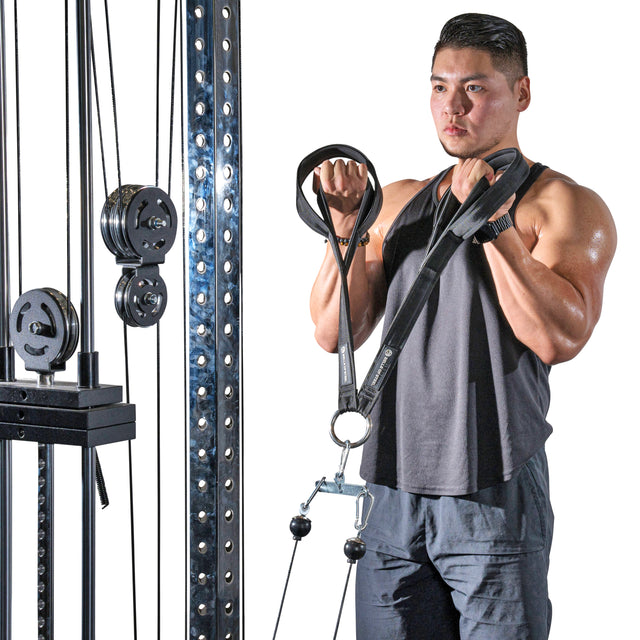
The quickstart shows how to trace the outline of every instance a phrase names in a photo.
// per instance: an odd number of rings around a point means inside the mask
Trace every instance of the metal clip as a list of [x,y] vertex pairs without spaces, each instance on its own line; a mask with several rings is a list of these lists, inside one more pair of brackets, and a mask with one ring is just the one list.
[[351,448],[351,444],[349,440],[346,440],[344,443],[341,455],[340,465],[338,471],[335,475],[334,479],[340,490],[344,482],[344,472],[347,462],[348,458]]
[[301,503],[299,511],[300,515],[306,516],[309,511],[311,502],[316,495],[320,490],[325,483],[326,477],[325,475],[320,481],[316,482],[316,485],[313,491],[305,503]]
[[[374,503],[374,497],[365,486],[362,489],[356,498],[356,518],[354,526],[357,531],[360,532],[364,530],[368,524],[368,522]],[[369,504],[367,509],[366,505],[366,501],[369,497]],[[362,499],[362,511],[360,508],[360,502]]]

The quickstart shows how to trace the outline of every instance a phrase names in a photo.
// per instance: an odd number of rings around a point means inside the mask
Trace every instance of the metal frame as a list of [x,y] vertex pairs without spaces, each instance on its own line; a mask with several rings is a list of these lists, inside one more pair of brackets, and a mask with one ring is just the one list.
[[[12,381],[15,375],[9,327],[10,294],[9,261],[9,237],[7,199],[6,96],[6,70],[5,53],[6,49],[4,0],[0,0],[0,262],[0,333],[0,381]],[[10,440],[0,440],[0,640],[8,640],[10,636],[12,596],[11,592],[12,570],[12,444]]]
[[6,202],[6,119],[4,3],[0,0],[0,148],[0,264],[3,287],[0,309],[0,519],[0,591],[0,640],[11,640],[11,535],[11,440],[38,441],[38,637],[43,640],[53,639],[53,522],[54,514],[53,491],[53,444],[73,444],[81,447],[82,469],[82,640],[95,640],[95,587],[96,445],[135,438],[135,406],[121,403],[123,388],[100,385],[98,379],[98,353],[94,351],[94,311],[92,155],[92,121],[90,71],[90,0],[76,0],[76,17],[78,60],[78,79],[81,248],[81,348],[78,354],[78,383],[54,383],[52,375],[40,375],[37,381],[15,381],[9,323],[10,295],[8,221]]
[[199,640],[237,640],[242,634],[242,541],[241,285],[241,169],[239,0],[202,2],[188,0],[186,29],[189,199],[189,280],[190,516],[190,636]]
[[[199,2],[186,0],[189,217],[189,356],[190,512],[189,516],[190,578],[190,636],[200,640],[239,640],[243,633],[242,564],[242,514],[241,225],[240,26],[240,0]],[[7,322],[10,308],[8,222],[6,202],[6,136],[4,2],[0,0],[0,184],[0,343],[0,640],[11,639],[11,440],[39,441],[38,474],[38,557],[38,634],[44,639],[53,637],[53,444],[64,443],[82,446],[82,640],[95,639],[95,494],[96,460],[95,445],[135,438],[135,406],[121,404],[122,389],[98,384],[98,354],[94,350],[93,299],[93,243],[92,142],[89,28],[90,0],[77,0],[81,227],[81,348],[78,357],[78,385],[41,379],[37,382],[14,380],[13,351]]]

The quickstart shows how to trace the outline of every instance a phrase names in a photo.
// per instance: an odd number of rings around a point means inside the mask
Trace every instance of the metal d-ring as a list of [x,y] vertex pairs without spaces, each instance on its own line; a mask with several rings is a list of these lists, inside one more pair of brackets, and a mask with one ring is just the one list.
[[[330,435],[333,441],[339,446],[345,448],[347,445],[347,441],[343,441],[335,434],[335,425],[339,416],[348,411],[337,410],[332,417],[330,427]],[[351,449],[357,448],[362,445],[367,441],[371,434],[372,424],[370,416],[362,416],[366,421],[366,431],[362,438],[354,442],[348,441]],[[350,411],[348,412],[358,413],[354,411]]]

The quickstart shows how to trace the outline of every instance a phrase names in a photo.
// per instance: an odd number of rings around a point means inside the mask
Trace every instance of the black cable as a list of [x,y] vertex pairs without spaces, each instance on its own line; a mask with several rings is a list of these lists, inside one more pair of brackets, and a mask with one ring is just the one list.
[[156,55],[156,143],[155,182],[155,186],[159,187],[159,154],[160,106],[160,54],[161,32],[161,0],[157,0],[156,33],[157,42]]
[[[160,422],[160,331],[158,322],[156,347],[157,355],[157,375],[156,379],[157,391],[157,474],[156,478],[157,498],[157,602],[157,639],[161,639],[161,518],[161,481],[160,477],[161,465]],[[160,61],[161,39],[161,0],[157,0],[156,29],[156,120],[155,175],[155,187],[159,186],[160,106]]]
[[[134,640],[138,639],[137,602],[136,557],[135,532],[134,497],[133,458],[132,445],[132,441],[128,439],[128,463],[129,485],[130,534],[131,558],[132,594],[132,604]],[[128,340],[128,331],[126,322],[123,322],[124,342],[125,370],[125,400],[128,405],[130,402],[130,388],[129,365]]]
[[295,543],[286,579],[282,597],[277,618],[273,636],[273,640],[275,640],[277,633],[285,600],[289,582],[295,557],[299,540],[300,539],[295,539]]
[[108,0],[104,0],[105,19],[107,40],[108,57],[109,61],[110,80],[114,129],[116,156],[117,178],[119,194],[121,193],[122,184],[121,173],[120,151],[119,140],[119,131],[117,114],[113,59],[112,52],[111,35],[109,13]]
[[[138,637],[137,592],[135,526],[133,456],[132,441],[128,440],[128,459],[129,493],[131,565],[133,633],[134,640]],[[104,0],[105,19],[112,109],[114,128],[116,160],[116,168],[119,194],[122,187],[118,120],[117,115],[117,102],[116,97],[109,14],[108,0]],[[104,140],[97,77],[93,30],[91,30],[91,56],[96,98],[96,107],[99,129],[99,136],[102,164],[105,199],[109,196],[107,177]],[[125,403],[130,404],[130,375],[127,324],[123,322],[123,336],[125,379]]]
[[338,633],[340,623],[344,605],[346,595],[351,573],[354,563],[349,562],[349,567],[341,601],[339,612],[335,629],[334,633],[333,640],[336,640]]
[[69,11],[68,0],[65,0],[65,108],[65,170],[66,174],[65,178],[66,182],[66,227],[67,275],[67,296],[68,304],[71,299],[71,275],[69,266],[71,250],[71,214],[70,173],[70,85],[69,62]]
[[14,26],[15,48],[15,89],[16,127],[16,145],[17,167],[17,225],[18,247],[18,295],[21,296],[23,292],[22,275],[22,209],[21,205],[22,199],[21,166],[21,145],[20,122],[20,100],[19,77],[19,46],[18,11],[17,0],[14,0]]
[[[131,564],[132,596],[132,608],[134,640],[138,639],[137,586],[136,560],[135,512],[134,489],[133,458],[132,440],[128,440],[128,459],[129,493]],[[119,133],[115,79],[108,0],[104,0],[105,20],[110,81],[111,96],[115,143],[116,159],[116,167],[118,190],[118,204],[121,204],[122,179],[121,170],[121,159],[119,139]],[[130,377],[127,323],[123,321],[125,372],[125,395],[126,403],[130,404]]]
[[157,373],[156,382],[157,422],[157,634],[158,640],[161,638],[161,571],[162,567],[161,560],[161,543],[162,539],[161,532],[161,439],[161,380],[160,371],[161,361],[160,338],[160,320],[156,325],[156,341]]
[[98,125],[100,149],[103,174],[104,191],[106,200],[109,194],[106,167],[105,152],[103,134],[101,113],[99,93],[97,78],[94,43],[92,23],[90,26],[91,43],[90,43],[92,72],[95,96],[96,112]]
[[173,42],[172,55],[171,92],[170,90],[170,115],[169,138],[169,143],[168,148],[169,152],[168,163],[168,188],[167,192],[170,197],[171,193],[172,163],[173,138],[174,118],[175,96],[176,62],[177,30],[178,19],[177,15],[178,11],[178,4],[177,0],[174,4]]

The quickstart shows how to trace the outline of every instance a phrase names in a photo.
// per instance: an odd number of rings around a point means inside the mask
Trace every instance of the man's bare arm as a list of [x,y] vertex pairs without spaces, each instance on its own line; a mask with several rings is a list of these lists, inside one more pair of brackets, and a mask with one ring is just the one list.
[[[349,298],[355,349],[363,344],[374,329],[383,314],[386,290],[382,261],[378,259],[378,242],[372,239],[368,247],[358,247],[348,275]],[[336,352],[338,340],[338,326],[340,302],[340,277],[331,248],[327,246],[327,251],[311,293],[310,307],[312,319],[316,327],[315,338],[319,345],[329,352]]]
[[[369,245],[357,249],[348,277],[350,307],[355,349],[363,344],[376,327],[384,312],[386,296],[386,283],[382,255],[382,248],[386,231],[408,199],[418,191],[424,183],[408,180],[390,185],[384,189],[383,206],[374,226],[369,231],[371,239]],[[316,327],[315,337],[320,346],[331,353],[337,349],[340,296],[340,277],[331,249],[329,245],[311,293],[310,307],[312,319]],[[322,179],[323,190],[329,195],[328,200],[337,234],[349,238],[356,217],[347,211],[353,206],[353,199],[341,203],[340,196],[345,198],[357,189],[350,182],[355,172],[350,163],[346,166],[337,161],[335,166],[324,162],[318,179]],[[358,185],[363,191],[363,182]]]
[[536,200],[528,204],[528,212],[521,204],[524,224],[532,223],[539,227],[533,231],[537,239],[530,252],[525,243],[526,229],[511,228],[504,232],[494,241],[485,245],[485,251],[495,283],[501,307],[516,337],[531,349],[548,365],[572,359],[586,344],[600,316],[605,277],[615,252],[616,242],[615,226],[606,205],[595,193],[568,180],[558,178],[545,181]]

